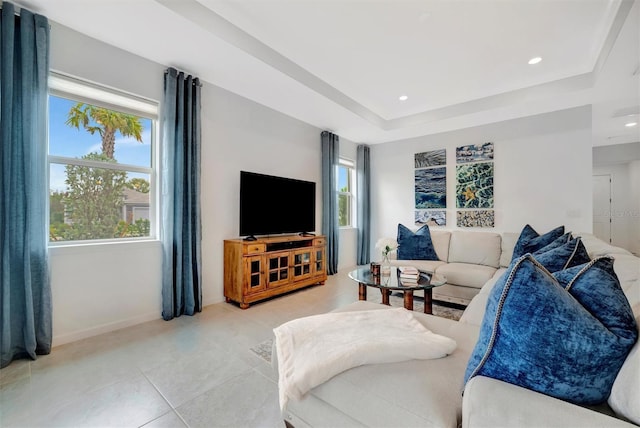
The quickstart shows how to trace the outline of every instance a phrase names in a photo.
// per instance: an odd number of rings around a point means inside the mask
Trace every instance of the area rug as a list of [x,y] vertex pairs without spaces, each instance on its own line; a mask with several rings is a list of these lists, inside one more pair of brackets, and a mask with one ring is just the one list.
[[[459,320],[464,310],[463,306],[452,304],[448,304],[444,302],[433,302],[433,315],[454,320]],[[273,343],[273,339],[268,339],[250,348],[251,351],[267,363],[271,364],[271,360]],[[403,307],[404,304],[403,295],[395,293],[390,295],[390,304],[394,307]],[[414,299],[414,311],[423,312],[424,306],[424,302],[422,298],[416,296]]]

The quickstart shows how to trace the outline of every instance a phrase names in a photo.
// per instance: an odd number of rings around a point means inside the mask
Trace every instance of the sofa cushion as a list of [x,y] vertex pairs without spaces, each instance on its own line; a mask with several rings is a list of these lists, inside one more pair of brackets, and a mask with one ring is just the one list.
[[509,266],[512,260],[514,248],[519,237],[519,234],[514,232],[504,232],[501,237],[501,248],[502,252],[500,258],[500,266],[505,268]]
[[499,234],[490,232],[453,231],[451,235],[448,263],[465,263],[489,266],[495,268],[499,268],[499,263],[501,251],[501,238]]
[[[534,258],[548,270],[551,272],[555,272],[575,266],[587,263],[590,259],[584,246],[579,237],[549,250],[544,250],[550,246],[546,246],[532,254]],[[549,245],[555,245],[555,242]]]
[[587,249],[589,256],[593,258],[604,255],[621,254],[631,255],[631,252],[625,249],[611,245],[601,240],[594,235],[590,233],[579,233],[575,235],[582,238],[583,243]]
[[632,424],[586,407],[577,406],[555,398],[533,391],[494,379],[482,376],[476,376],[466,384],[463,399],[463,421],[462,428],[475,428],[479,427],[558,428],[576,427],[587,428],[634,428]]
[[480,291],[470,302],[465,309],[459,321],[466,324],[471,324],[479,326],[482,324],[486,306],[490,292],[501,277],[507,270],[506,268],[499,268],[495,273],[493,277],[486,282],[482,287]]
[[[640,425],[640,340],[634,346],[622,366],[614,382],[608,401],[609,406],[613,409],[616,414]],[[640,324],[640,316],[636,314],[636,323]]]
[[476,264],[460,263],[449,263],[440,266],[436,269],[436,273],[444,276],[448,284],[458,285],[480,289],[487,281],[493,277],[497,269],[493,267]]
[[443,261],[447,261],[449,256],[449,251],[451,232],[443,230],[430,230],[431,238],[433,245],[434,249],[439,260]]
[[465,375],[465,381],[475,376],[481,375],[501,380],[578,404],[597,404],[605,401],[609,395],[614,380],[637,337],[637,327],[630,308],[613,271],[611,258],[596,259],[580,267],[572,268],[577,272],[565,288],[543,267],[529,253],[515,261],[490,292],[478,341],[470,358]]
[[402,224],[398,224],[397,239],[398,244],[397,255],[397,260],[438,260],[438,257],[434,249],[428,225],[423,226],[414,233],[414,232]]
[[613,254],[614,262],[614,270],[619,280],[623,290],[632,307],[634,307],[640,303],[640,258],[631,255],[621,254]]
[[564,234],[564,226],[560,226],[542,235],[537,232],[527,223],[521,232],[514,248],[512,256],[512,261],[527,253],[532,253],[542,248]]

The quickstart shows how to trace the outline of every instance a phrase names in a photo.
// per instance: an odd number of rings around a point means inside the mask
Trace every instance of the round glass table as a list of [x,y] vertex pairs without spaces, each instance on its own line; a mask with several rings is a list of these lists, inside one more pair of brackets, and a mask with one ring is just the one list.
[[379,288],[381,292],[383,304],[389,305],[389,297],[392,291],[402,291],[404,295],[404,307],[409,310],[413,310],[413,305],[414,291],[420,290],[424,290],[424,313],[428,314],[432,314],[432,288],[446,284],[446,277],[431,272],[421,271],[418,280],[406,280],[400,277],[400,273],[397,267],[392,267],[389,275],[373,275],[368,266],[357,268],[349,273],[349,277],[359,283],[359,300],[367,300],[367,287],[372,287]]

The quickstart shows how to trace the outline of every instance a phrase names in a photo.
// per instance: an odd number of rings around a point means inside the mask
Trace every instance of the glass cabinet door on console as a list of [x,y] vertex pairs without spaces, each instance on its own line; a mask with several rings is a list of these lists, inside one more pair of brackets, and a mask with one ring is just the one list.
[[293,278],[298,279],[308,277],[310,277],[312,273],[312,249],[300,249],[292,252],[292,274]]
[[266,284],[264,280],[264,276],[262,271],[263,257],[261,256],[253,256],[245,258],[245,269],[247,282],[246,286],[247,288],[246,293],[254,293],[266,290]]
[[316,248],[315,253],[314,263],[314,267],[315,269],[314,274],[316,273],[325,272],[325,248],[323,247],[321,248]]
[[266,256],[268,268],[267,281],[267,287],[271,288],[289,284],[289,251],[284,251],[286,252],[271,253]]

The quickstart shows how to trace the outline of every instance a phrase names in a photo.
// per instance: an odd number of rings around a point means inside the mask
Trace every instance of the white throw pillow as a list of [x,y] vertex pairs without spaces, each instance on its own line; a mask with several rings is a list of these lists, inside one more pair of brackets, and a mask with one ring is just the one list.
[[[608,401],[609,405],[617,415],[623,417],[636,424],[640,424],[640,393],[640,362],[640,340],[633,347],[615,379]],[[640,326],[640,315],[636,314],[637,307],[634,307],[634,312],[636,316],[636,321]]]

